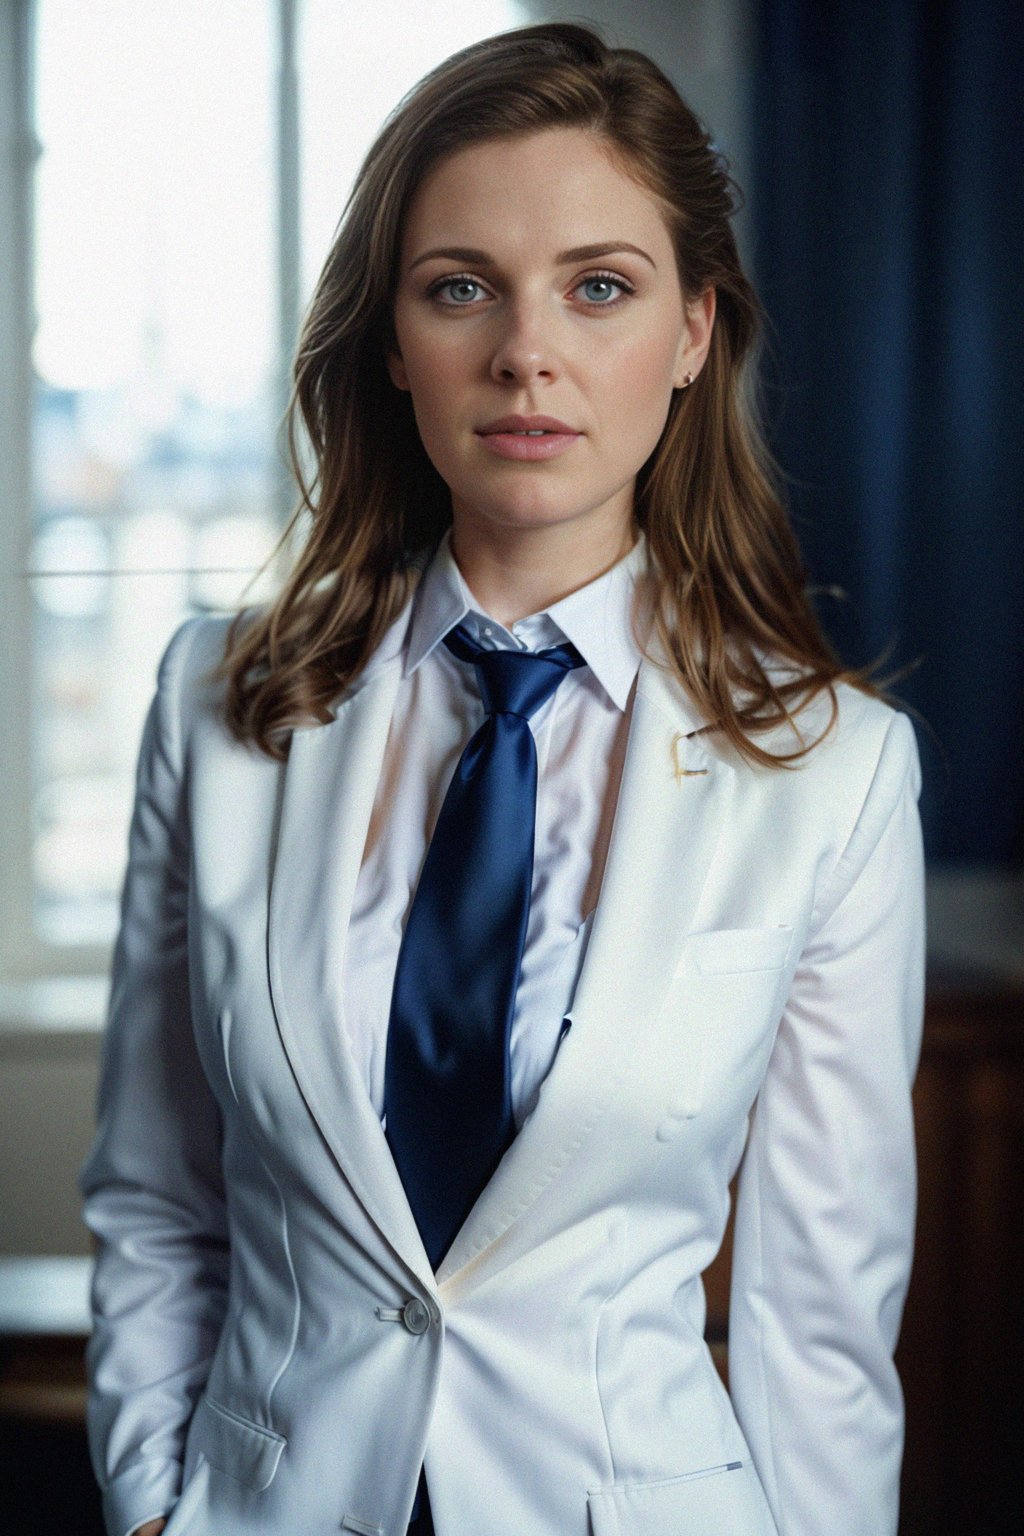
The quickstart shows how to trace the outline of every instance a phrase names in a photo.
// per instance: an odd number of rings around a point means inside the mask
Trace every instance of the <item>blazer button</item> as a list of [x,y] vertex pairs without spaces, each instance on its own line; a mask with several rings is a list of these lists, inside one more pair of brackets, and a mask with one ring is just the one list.
[[410,1298],[402,1308],[401,1317],[404,1325],[411,1334],[419,1335],[426,1331],[430,1324],[430,1314],[424,1302],[418,1298]]

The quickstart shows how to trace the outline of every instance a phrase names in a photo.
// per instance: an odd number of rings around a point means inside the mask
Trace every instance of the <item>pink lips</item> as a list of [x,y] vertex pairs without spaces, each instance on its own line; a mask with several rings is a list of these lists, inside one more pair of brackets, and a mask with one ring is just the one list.
[[574,434],[574,429],[559,419],[543,415],[524,416],[520,415],[506,415],[495,420],[478,430],[482,434],[525,432],[538,429],[557,434]]
[[[477,432],[489,450],[503,457],[520,460],[545,460],[561,454],[582,436],[560,420],[547,416],[527,416],[509,415],[495,420]],[[530,432],[545,434],[532,436],[522,435]]]

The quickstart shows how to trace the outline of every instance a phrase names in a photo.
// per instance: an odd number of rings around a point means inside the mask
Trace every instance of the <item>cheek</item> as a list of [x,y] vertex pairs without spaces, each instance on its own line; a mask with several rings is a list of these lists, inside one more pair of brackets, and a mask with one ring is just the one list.
[[411,377],[411,395],[418,431],[424,447],[438,469],[446,459],[453,433],[452,410],[453,392],[446,387],[446,376],[438,370],[433,370],[421,377]]
[[628,345],[606,349],[592,371],[605,441],[616,441],[619,451],[635,464],[644,463],[658,443],[666,422],[671,402],[675,348],[660,338],[630,341]]
[[463,370],[451,353],[437,348],[422,353],[409,345],[402,349],[409,389],[409,396],[421,443],[427,455],[442,477],[447,477],[452,468],[458,417],[458,404]]
[[467,379],[469,365],[464,352],[454,347],[435,344],[427,345],[413,345],[402,350],[414,409],[421,428],[433,423],[442,428],[450,416],[453,403],[458,399],[461,387]]
[[672,388],[672,373],[677,345],[668,326],[650,334],[626,340],[621,347],[605,354],[604,372],[609,384],[609,391],[638,410],[648,410],[667,402]]

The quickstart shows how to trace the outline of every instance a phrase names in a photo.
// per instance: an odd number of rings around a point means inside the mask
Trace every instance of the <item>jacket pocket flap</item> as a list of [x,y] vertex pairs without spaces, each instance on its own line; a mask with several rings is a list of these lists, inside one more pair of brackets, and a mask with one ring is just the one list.
[[689,935],[685,942],[679,972],[705,975],[762,970],[778,969],[786,962],[792,942],[793,930],[791,924],[771,927],[738,928],[710,930]]
[[201,1451],[211,1466],[258,1491],[266,1488],[274,1477],[281,1454],[287,1442],[285,1438],[242,1417],[203,1394],[196,1405],[195,1422],[189,1437],[190,1445]]
[[742,1532],[744,1536],[778,1536],[761,1486],[749,1463],[737,1460],[651,1483],[621,1485],[589,1492],[587,1504],[592,1536],[678,1536],[683,1531],[689,1536],[721,1536]]

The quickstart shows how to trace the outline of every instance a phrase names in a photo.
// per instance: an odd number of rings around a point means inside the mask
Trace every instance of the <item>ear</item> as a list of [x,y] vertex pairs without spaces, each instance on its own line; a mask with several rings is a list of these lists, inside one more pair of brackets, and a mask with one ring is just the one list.
[[687,372],[695,380],[705,362],[710,345],[716,310],[716,289],[710,285],[701,295],[686,304],[686,316],[676,360],[673,382],[675,389],[684,387]]
[[393,346],[386,353],[386,365],[391,379],[396,388],[407,391],[410,389],[407,373],[400,352]]

